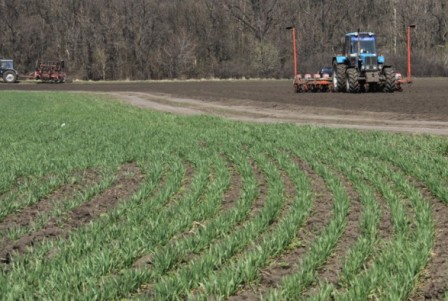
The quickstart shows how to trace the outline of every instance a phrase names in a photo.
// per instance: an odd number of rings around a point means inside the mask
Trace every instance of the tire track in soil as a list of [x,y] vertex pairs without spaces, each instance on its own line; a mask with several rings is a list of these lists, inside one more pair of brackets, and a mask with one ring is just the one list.
[[421,274],[420,279],[415,290],[408,300],[443,300],[448,289],[448,206],[435,196],[434,196],[428,187],[421,182],[413,178],[408,178],[409,182],[420,191],[424,199],[430,202],[432,209],[432,213],[436,231],[435,242],[429,263]]
[[365,130],[373,130],[408,133],[423,133],[448,136],[448,123],[444,121],[417,120],[412,116],[404,116],[379,112],[367,112],[360,107],[353,110],[346,110],[349,108],[333,108],[327,107],[318,109],[308,106],[300,106],[279,102],[272,102],[267,103],[246,99],[237,101],[227,98],[223,101],[200,100],[192,98],[181,98],[168,94],[160,94],[136,92],[117,92],[108,94],[141,108],[148,108],[154,110],[168,112],[181,115],[194,115],[205,114],[219,116],[233,120],[267,123],[282,123],[286,122],[301,125],[311,124],[323,127]]
[[46,239],[66,238],[73,230],[82,226],[97,218],[103,213],[112,209],[121,201],[130,197],[138,188],[144,177],[139,168],[133,163],[127,163],[121,166],[117,174],[117,178],[113,181],[112,186],[104,191],[92,200],[84,203],[67,214],[63,223],[58,222],[55,218],[51,219],[44,228],[29,235],[24,236],[4,246],[0,256],[3,260],[3,263],[7,264],[11,262],[13,255],[25,253],[27,248],[35,246],[39,243]]
[[317,280],[314,286],[310,287],[304,294],[304,296],[310,296],[316,294],[319,288],[319,282],[325,282],[333,284],[335,287],[339,287],[339,278],[343,268],[344,259],[347,252],[356,242],[361,235],[360,221],[363,210],[363,206],[360,200],[359,194],[355,190],[353,186],[342,174],[339,178],[343,185],[347,190],[350,201],[350,205],[347,220],[347,224],[333,251],[331,256],[320,270],[316,278]]
[[312,214],[305,223],[305,226],[298,231],[297,237],[301,244],[293,249],[287,251],[282,255],[275,259],[274,263],[262,270],[260,282],[255,286],[247,285],[235,295],[230,297],[229,300],[260,300],[263,295],[271,288],[275,287],[280,282],[282,278],[296,271],[300,262],[300,258],[306,254],[314,240],[330,221],[332,216],[333,197],[323,179],[304,161],[295,157],[294,162],[299,168],[306,173],[311,180],[312,192],[313,195]]

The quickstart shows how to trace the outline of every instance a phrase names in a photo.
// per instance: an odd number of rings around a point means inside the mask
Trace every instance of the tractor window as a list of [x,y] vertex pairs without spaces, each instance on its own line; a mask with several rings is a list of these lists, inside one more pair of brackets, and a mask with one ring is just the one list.
[[[373,37],[361,37],[360,42],[360,53],[363,54],[367,53],[371,54],[375,54],[376,52],[375,38]],[[358,41],[357,37],[353,37],[355,38],[352,38],[351,48],[352,52],[350,53],[357,53],[358,51]]]
[[1,61],[1,68],[4,69],[13,69],[13,62],[11,61]]

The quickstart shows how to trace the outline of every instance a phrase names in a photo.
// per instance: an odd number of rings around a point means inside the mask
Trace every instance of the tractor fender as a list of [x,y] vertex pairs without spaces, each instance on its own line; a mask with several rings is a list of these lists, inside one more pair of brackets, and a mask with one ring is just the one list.
[[379,55],[377,59],[378,63],[379,64],[384,64],[385,60],[384,56],[380,55],[380,57]]
[[334,61],[338,64],[345,64],[347,60],[348,59],[344,56],[335,56],[334,58],[333,56],[333,61]]

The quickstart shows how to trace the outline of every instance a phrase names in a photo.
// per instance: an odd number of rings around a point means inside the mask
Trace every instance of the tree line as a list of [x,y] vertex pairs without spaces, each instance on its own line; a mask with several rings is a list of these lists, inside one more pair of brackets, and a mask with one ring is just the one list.
[[97,80],[200,78],[226,78],[259,77],[287,78],[293,76],[291,33],[285,27],[295,26],[297,30],[298,62],[300,72],[316,72],[320,66],[330,65],[332,56],[342,52],[343,38],[346,32],[357,31],[371,31],[377,33],[379,51],[386,57],[386,61],[404,74],[406,70],[406,27],[411,24],[417,25],[412,31],[412,48],[413,76],[448,76],[448,6],[446,0],[363,0],[359,1],[307,0],[101,0],[0,0],[0,57],[13,59],[19,72],[32,72],[38,59],[53,58],[65,60],[69,75],[73,78]]

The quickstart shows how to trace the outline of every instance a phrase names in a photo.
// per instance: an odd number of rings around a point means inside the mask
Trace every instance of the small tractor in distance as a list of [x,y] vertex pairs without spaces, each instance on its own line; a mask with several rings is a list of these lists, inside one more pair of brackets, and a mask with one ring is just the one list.
[[13,83],[17,82],[18,78],[18,72],[14,69],[14,65],[13,60],[9,59],[0,59],[0,75],[6,83]]
[[345,43],[343,51],[344,55],[338,55],[333,58],[333,75],[332,73],[333,88],[335,92],[342,92],[357,93],[366,91],[373,92],[377,91],[388,92],[393,92],[397,89],[396,76],[391,66],[385,65],[385,61],[384,56],[378,55],[375,34],[371,32],[358,32],[347,33],[345,37]]

